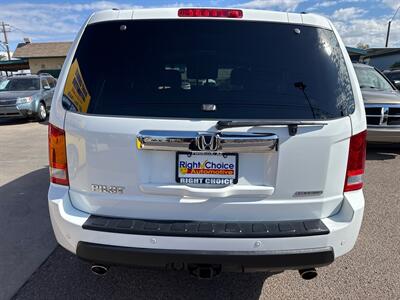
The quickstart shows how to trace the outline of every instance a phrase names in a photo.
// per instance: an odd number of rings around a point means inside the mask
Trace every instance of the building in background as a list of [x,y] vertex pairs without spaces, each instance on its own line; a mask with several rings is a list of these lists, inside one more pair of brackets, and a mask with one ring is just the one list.
[[72,42],[56,42],[36,43],[32,43],[29,39],[25,39],[25,43],[18,44],[16,49],[13,55],[13,58],[23,59],[28,61],[29,67],[32,74],[45,73],[49,73],[55,77],[58,77],[59,74],[67,54]]
[[365,63],[373,66],[380,70],[387,70],[391,69],[400,68],[400,48],[370,48],[366,50],[367,54],[363,56],[362,60]]
[[367,54],[367,51],[363,49],[351,47],[346,47],[347,50],[352,62],[361,62],[361,58]]
[[17,73],[21,74],[22,73],[29,73],[29,65],[28,60],[24,59],[13,59],[11,60],[0,60],[0,76],[9,75]]
[[[16,72],[20,73],[29,72],[26,70],[29,70],[29,65],[27,60],[16,59],[8,60],[8,56],[6,51],[0,51],[0,76],[3,76],[10,75]],[[12,52],[10,52],[11,57],[12,56]]]

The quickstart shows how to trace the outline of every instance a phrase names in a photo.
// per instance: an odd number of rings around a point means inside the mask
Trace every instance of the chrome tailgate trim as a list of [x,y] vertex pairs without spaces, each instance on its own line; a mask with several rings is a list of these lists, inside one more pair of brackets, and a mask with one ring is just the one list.
[[248,153],[277,151],[279,138],[276,134],[270,133],[254,133],[230,132],[228,133],[216,132],[176,131],[150,130],[143,130],[137,135],[136,142],[137,148],[140,150],[177,151],[205,151],[236,152],[244,152]]

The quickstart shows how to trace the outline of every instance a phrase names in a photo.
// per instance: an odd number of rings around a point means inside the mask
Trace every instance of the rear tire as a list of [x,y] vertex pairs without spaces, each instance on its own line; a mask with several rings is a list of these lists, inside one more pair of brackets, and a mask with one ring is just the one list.
[[45,104],[42,102],[40,102],[39,105],[38,110],[36,116],[36,120],[39,122],[44,122],[47,118],[47,112]]

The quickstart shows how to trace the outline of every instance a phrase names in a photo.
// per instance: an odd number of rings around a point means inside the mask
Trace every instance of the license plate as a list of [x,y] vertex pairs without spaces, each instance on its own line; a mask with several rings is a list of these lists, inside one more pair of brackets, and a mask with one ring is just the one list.
[[228,154],[224,153],[217,153],[187,152],[178,152],[176,156],[176,182],[184,184],[193,184],[216,185],[225,185],[236,184],[238,177],[238,155],[233,153]]

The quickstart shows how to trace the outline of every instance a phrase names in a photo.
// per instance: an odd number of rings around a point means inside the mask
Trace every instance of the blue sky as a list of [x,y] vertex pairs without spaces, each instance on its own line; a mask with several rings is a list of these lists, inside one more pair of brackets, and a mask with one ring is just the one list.
[[[365,43],[373,47],[383,47],[388,20],[392,17],[396,9],[400,4],[400,0],[332,0],[328,1],[300,0],[197,0],[181,1],[151,0],[113,1],[57,0],[36,0],[20,1],[0,0],[0,20],[11,25],[9,36],[11,50],[15,49],[17,43],[22,41],[23,37],[30,37],[35,42],[58,41],[71,41],[83,22],[93,11],[116,7],[120,8],[149,7],[192,6],[208,7],[210,6],[250,8],[298,12],[311,12],[325,15],[332,20],[347,45],[354,46],[360,42]],[[400,12],[393,22],[391,34],[390,45],[400,47]],[[2,42],[4,37],[0,36]]]

